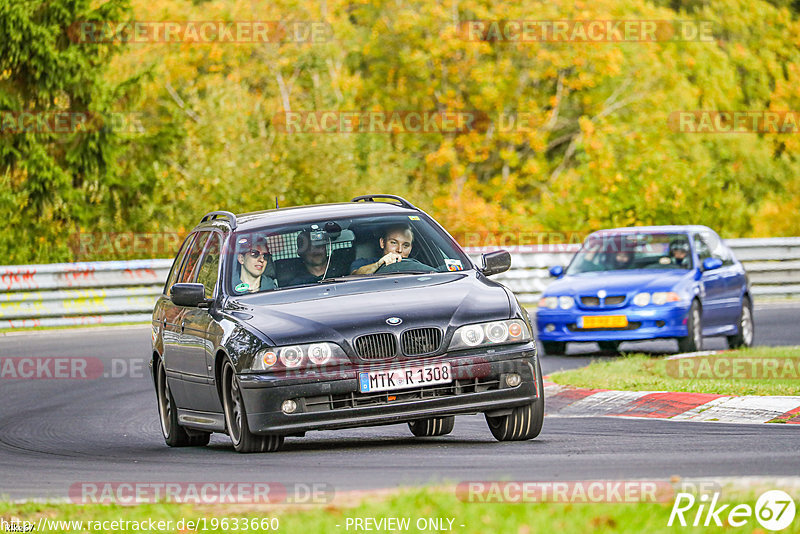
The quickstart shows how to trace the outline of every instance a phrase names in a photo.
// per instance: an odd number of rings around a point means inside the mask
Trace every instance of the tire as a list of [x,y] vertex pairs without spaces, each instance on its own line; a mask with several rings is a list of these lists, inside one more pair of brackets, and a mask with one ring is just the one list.
[[694,300],[687,315],[687,325],[688,335],[685,337],[678,338],[678,346],[681,353],[702,351],[703,344],[701,315],[701,308],[697,300]]
[[545,355],[563,355],[566,351],[566,342],[543,341],[542,343]]
[[621,343],[620,341],[598,341],[597,343],[601,351],[607,352],[611,352],[616,354],[619,353],[619,347]]
[[447,416],[443,417],[431,418],[412,421],[408,423],[409,428],[414,435],[418,437],[425,437],[442,436],[451,433],[454,427],[455,416]]
[[223,366],[222,375],[223,380],[222,384],[223,406],[226,425],[227,430],[236,451],[241,453],[264,452],[274,452],[280,449],[283,444],[284,436],[280,435],[255,435],[250,431],[247,421],[247,414],[240,391],[238,379],[233,366],[230,361],[226,361]]
[[174,399],[171,394],[164,367],[159,362],[156,369],[156,388],[159,417],[163,436],[167,445],[171,447],[204,446],[209,443],[211,434],[207,432],[195,431],[189,432],[179,424]]
[[511,414],[502,416],[493,417],[485,415],[487,424],[493,436],[499,441],[523,441],[533,439],[539,435],[542,428],[545,405],[543,383],[541,368],[537,358],[537,389],[540,397],[530,404],[514,408]]
[[729,348],[733,349],[752,346],[754,337],[754,324],[752,310],[752,304],[749,297],[744,297],[738,323],[738,333],[732,336],[727,336],[727,343]]

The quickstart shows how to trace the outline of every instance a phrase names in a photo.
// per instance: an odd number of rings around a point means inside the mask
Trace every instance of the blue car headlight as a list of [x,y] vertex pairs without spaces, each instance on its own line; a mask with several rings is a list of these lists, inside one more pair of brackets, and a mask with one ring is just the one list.
[[682,300],[679,294],[669,291],[671,292],[655,292],[651,294],[649,293],[638,293],[633,299],[634,304],[641,307],[646,306],[651,303],[654,305],[662,305],[671,302],[678,302]]

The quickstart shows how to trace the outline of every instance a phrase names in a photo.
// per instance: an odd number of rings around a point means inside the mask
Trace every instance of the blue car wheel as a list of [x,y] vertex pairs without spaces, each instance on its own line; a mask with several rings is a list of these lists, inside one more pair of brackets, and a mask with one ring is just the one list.
[[703,342],[702,334],[701,311],[699,303],[695,300],[692,304],[687,315],[687,336],[678,338],[679,352],[694,352],[701,351]]

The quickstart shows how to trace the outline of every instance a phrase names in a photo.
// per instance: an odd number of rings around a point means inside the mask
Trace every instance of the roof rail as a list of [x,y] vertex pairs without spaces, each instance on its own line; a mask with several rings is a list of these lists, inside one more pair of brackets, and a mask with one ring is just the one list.
[[212,211],[203,216],[201,223],[214,220],[218,217],[222,217],[228,221],[233,231],[237,228],[237,221],[236,216],[232,213],[228,211]]
[[365,195],[354,197],[350,202],[362,202],[360,201],[374,202],[374,199],[378,198],[389,199],[395,201],[394,203],[403,207],[411,209],[418,210],[415,206],[403,198],[399,196],[386,194],[371,194],[369,195]]

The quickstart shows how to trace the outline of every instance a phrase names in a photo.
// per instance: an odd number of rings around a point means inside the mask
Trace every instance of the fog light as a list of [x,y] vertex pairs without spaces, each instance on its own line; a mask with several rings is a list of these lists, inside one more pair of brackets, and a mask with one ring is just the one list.
[[515,373],[511,373],[507,375],[506,374],[505,380],[506,384],[510,387],[514,387],[518,386],[521,382],[521,376]]
[[545,331],[548,332],[553,332],[555,329],[555,325],[553,324],[547,324],[545,327]]
[[289,414],[295,412],[297,408],[297,403],[293,400],[285,400],[282,404],[282,411],[285,413]]

